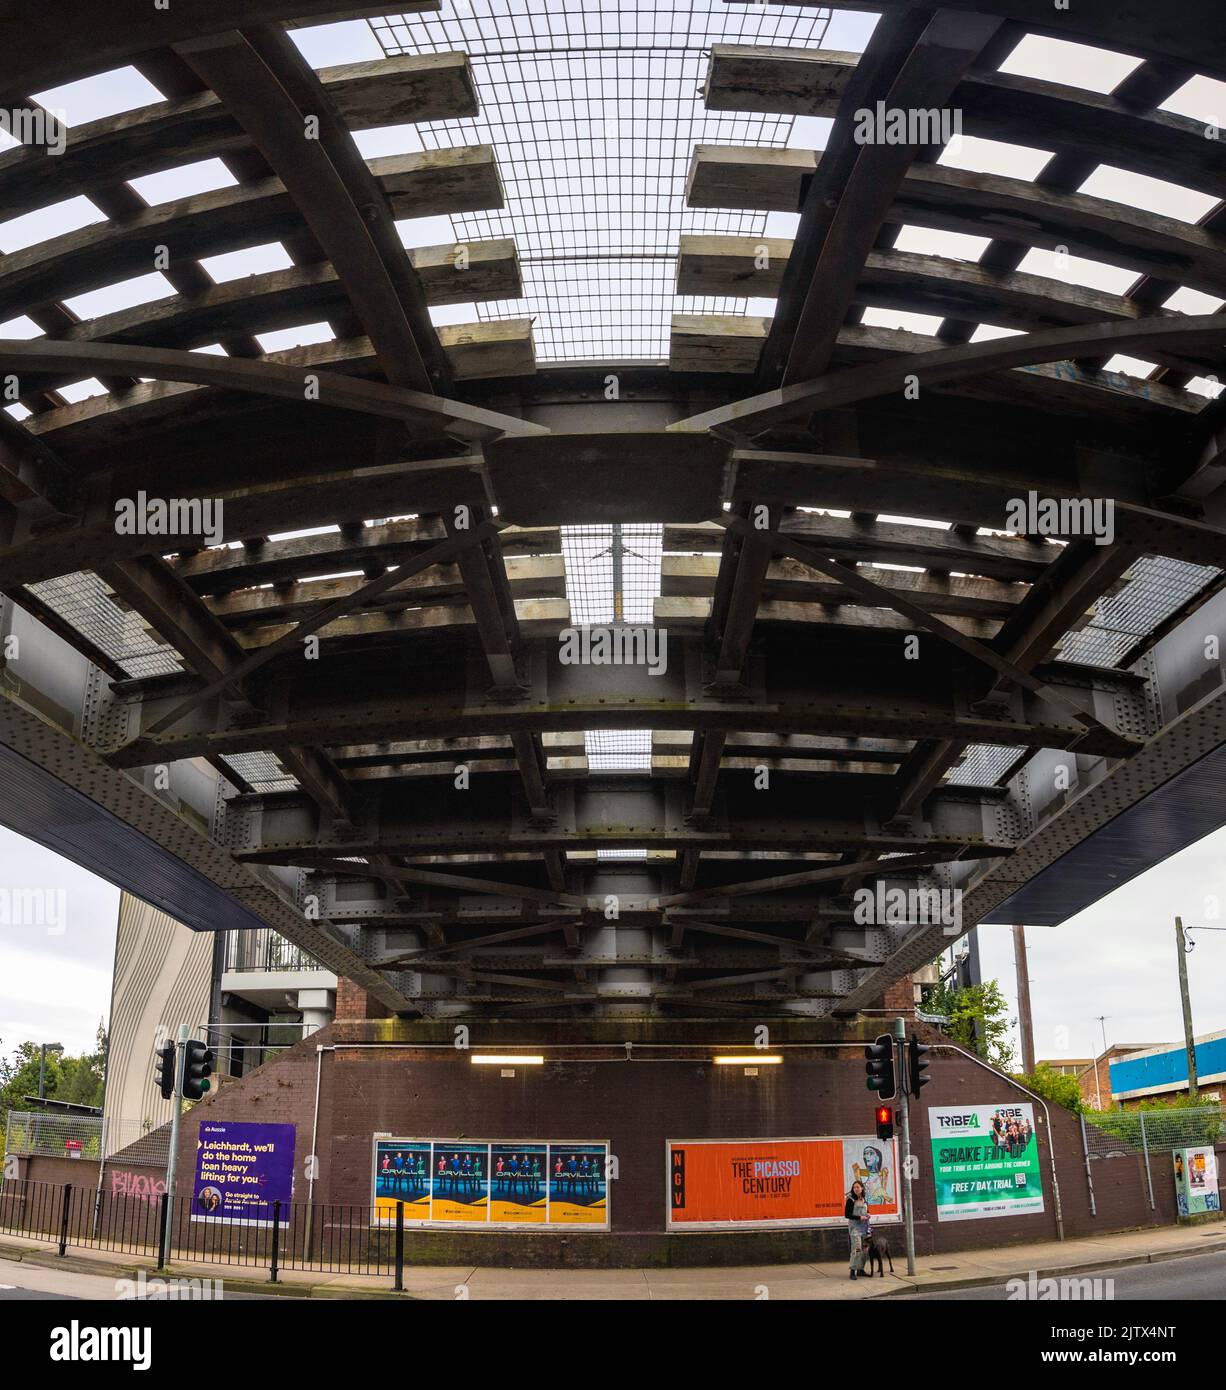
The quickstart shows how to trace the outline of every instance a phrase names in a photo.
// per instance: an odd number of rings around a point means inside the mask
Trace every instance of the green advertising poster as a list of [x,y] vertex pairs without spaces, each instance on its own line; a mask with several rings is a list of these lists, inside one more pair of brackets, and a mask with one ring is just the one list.
[[1213,1148],[1183,1148],[1174,1150],[1173,1157],[1178,1213],[1182,1217],[1220,1212],[1216,1156]]
[[1044,1209],[1040,1165],[1032,1104],[1008,1103],[929,1108],[928,1113],[938,1221],[950,1221],[1042,1213]]

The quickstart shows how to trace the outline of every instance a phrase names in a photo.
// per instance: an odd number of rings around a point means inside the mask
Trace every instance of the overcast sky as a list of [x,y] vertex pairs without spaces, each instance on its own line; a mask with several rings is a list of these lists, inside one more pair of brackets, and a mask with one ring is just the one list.
[[[1102,1049],[1101,1014],[1108,1042],[1174,1041],[1181,1031],[1172,918],[1179,912],[1197,944],[1189,959],[1195,1025],[1198,1034],[1226,1028],[1226,932],[1196,931],[1196,925],[1226,925],[1206,918],[1206,899],[1226,900],[1226,829],[1208,837],[1056,929],[1031,928],[1029,946],[1036,1047],[1039,1057],[1089,1056]],[[22,1040],[62,1042],[73,1053],[86,1050],[108,1005],[119,892],[107,883],[0,828],[0,890],[64,888],[66,912],[62,935],[41,927],[0,925],[0,1045],[6,1053]],[[1136,59],[1028,37],[1006,63],[1006,70],[1108,92],[1135,66]],[[130,70],[39,96],[48,107],[67,111],[70,126],[153,99],[139,75]],[[381,49],[365,23],[349,22],[295,32],[294,39],[315,66],[380,57]],[[1146,207],[1158,198],[1164,213],[1194,222],[1201,210],[1185,191],[1100,168],[1086,190]],[[50,213],[0,224],[0,251],[10,251],[102,216],[76,200]],[[963,164],[1032,179],[1046,154],[969,139],[957,159]],[[142,181],[142,192],[154,203],[232,181],[216,160]],[[1062,270],[1036,251],[1024,268],[1121,293],[1133,275],[1073,257]],[[998,978],[1009,999],[1016,1001],[1011,931],[1004,926],[981,929],[981,954],[985,978]],[[1226,111],[1226,86],[1197,76],[1163,107],[1206,121]],[[144,282],[134,288],[106,287],[77,308],[89,317],[170,291]],[[874,23],[870,16],[837,13],[825,40],[830,49],[862,50]],[[273,268],[277,247],[213,258],[209,268],[220,280]],[[399,224],[407,245],[426,245],[450,236],[445,218]],[[407,147],[405,127],[364,133],[358,143],[367,157]],[[979,248],[928,234],[905,249],[975,257]],[[791,144],[824,146],[830,121],[798,120]],[[270,349],[313,339],[306,326],[263,344]],[[37,328],[13,321],[0,336],[27,336]],[[434,317],[473,317],[470,306],[452,307]],[[1176,307],[1207,313],[1210,307],[1201,296]]]
[[[69,861],[0,826],[0,902],[12,902],[14,889],[64,890],[62,919],[55,927],[11,924],[12,912],[5,913],[0,929],[0,1049],[7,1055],[22,1041],[59,1042],[72,1054],[91,1050],[99,1020],[108,1014],[120,890]],[[43,917],[59,919],[59,912],[49,910]]]

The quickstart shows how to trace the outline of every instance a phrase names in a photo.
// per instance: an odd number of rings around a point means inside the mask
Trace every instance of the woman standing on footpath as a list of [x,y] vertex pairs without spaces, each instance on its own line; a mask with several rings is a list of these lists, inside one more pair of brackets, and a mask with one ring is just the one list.
[[868,1230],[869,1214],[865,1188],[863,1183],[857,1179],[852,1185],[847,1195],[845,1205],[845,1217],[848,1223],[850,1251],[850,1279],[855,1280],[858,1274],[863,1274],[865,1253],[864,1240]]

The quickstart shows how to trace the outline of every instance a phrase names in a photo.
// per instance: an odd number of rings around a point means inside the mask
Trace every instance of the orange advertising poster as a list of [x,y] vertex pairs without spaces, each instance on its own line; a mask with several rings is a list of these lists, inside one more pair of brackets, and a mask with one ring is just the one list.
[[887,1222],[899,1219],[896,1144],[870,1136],[763,1140],[672,1141],[667,1145],[669,1225],[682,1229],[750,1223],[776,1225],[842,1225],[846,1194],[854,1180],[864,1182],[872,1218]]

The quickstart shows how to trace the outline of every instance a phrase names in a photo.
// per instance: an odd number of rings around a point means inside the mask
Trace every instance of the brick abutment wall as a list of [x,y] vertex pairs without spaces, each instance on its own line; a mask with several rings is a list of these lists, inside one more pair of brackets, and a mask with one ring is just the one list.
[[[666,1140],[769,1139],[872,1134],[875,1098],[865,1087],[862,1046],[885,1026],[876,1018],[851,1026],[772,1024],[771,1044],[786,1060],[747,1077],[743,1068],[711,1065],[712,1049],[738,1043],[727,1023],[606,1022],[599,1024],[473,1025],[469,1050],[456,1049],[452,1025],[371,1019],[339,1021],[197,1106],[183,1118],[180,1191],[190,1191],[199,1124],[209,1119],[292,1124],[296,1127],[294,1201],[306,1201],[318,1076],[317,1172],[312,1197],[319,1204],[371,1204],[374,1135],[429,1139],[607,1141],[618,1167],[609,1189],[610,1230],[410,1228],[407,1257],[424,1262],[542,1265],[702,1264],[842,1257],[847,1247],[844,1227],[684,1232],[667,1231]],[[1031,1099],[1006,1078],[954,1053],[933,1053],[930,1083],[912,1111],[917,1250],[922,1254],[1057,1238],[1055,1164],[1067,1237],[1173,1223],[1176,1216],[1172,1182],[1160,1156],[1153,1156],[1156,1211],[1150,1209],[1143,1159],[1129,1156],[1094,1161],[1091,1168],[1098,1214],[1092,1217],[1078,1120],[1053,1105],[1050,1130],[1041,1105],[1034,1101],[1044,1198],[1043,1213],[950,1222],[937,1220],[928,1116],[929,1107],[1005,1105]],[[531,1049],[544,1051],[546,1065],[503,1069],[471,1064],[471,1050]],[[886,1230],[894,1250],[902,1249],[901,1227]]]

